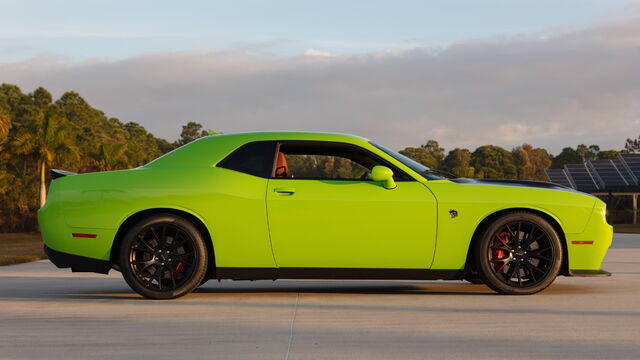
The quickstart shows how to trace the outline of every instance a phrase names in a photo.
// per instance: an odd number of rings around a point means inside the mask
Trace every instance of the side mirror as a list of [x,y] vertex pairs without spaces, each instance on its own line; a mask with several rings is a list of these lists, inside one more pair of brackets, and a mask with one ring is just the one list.
[[379,165],[373,167],[369,176],[372,181],[380,182],[384,182],[383,186],[387,189],[393,189],[397,187],[393,179],[393,171],[387,167]]

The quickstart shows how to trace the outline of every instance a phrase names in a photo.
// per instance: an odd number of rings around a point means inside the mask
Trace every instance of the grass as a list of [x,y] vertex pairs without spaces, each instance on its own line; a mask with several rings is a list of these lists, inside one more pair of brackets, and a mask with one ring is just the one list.
[[614,232],[619,233],[640,233],[640,224],[615,224],[614,227]]
[[43,249],[43,243],[39,233],[2,233],[0,236],[0,266],[46,259]]

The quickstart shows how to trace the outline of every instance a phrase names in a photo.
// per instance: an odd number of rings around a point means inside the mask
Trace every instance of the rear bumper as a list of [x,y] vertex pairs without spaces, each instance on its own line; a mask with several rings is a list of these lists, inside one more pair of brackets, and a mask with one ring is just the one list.
[[50,261],[59,268],[70,268],[74,272],[92,272],[104,274],[108,274],[108,273],[112,266],[111,262],[103,260],[96,259],[60,252],[52,249],[45,245],[44,250]]

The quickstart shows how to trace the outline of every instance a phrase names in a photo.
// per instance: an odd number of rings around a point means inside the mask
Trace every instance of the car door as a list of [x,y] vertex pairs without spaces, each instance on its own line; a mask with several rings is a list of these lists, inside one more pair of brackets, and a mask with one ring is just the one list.
[[[436,201],[432,193],[421,183],[414,180],[377,156],[361,148],[348,144],[325,142],[284,142],[280,144],[274,175],[269,180],[266,194],[268,219],[274,257],[279,267],[375,268],[427,269],[432,262],[436,237]],[[366,179],[367,172],[376,165],[383,165],[393,168],[397,187],[390,190],[378,183]]]

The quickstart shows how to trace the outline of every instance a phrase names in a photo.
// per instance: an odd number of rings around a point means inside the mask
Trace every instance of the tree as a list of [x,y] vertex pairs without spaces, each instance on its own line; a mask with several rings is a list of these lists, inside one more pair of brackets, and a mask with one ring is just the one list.
[[628,138],[626,141],[625,146],[625,150],[630,153],[640,153],[640,137],[639,135],[637,139],[632,139]]
[[112,170],[142,165],[172,149],[173,145],[150,134],[144,127],[135,123],[124,124],[115,118],[109,118],[101,111],[90,106],[77,92],[66,92],[54,102],[49,92],[41,87],[29,94],[24,94],[16,85],[2,84],[0,88],[0,205],[0,232],[30,231],[35,228],[35,209],[39,203],[37,194],[46,195],[47,168],[55,167],[77,172]]
[[571,147],[566,147],[562,149],[561,153],[556,156],[552,158],[552,163],[551,168],[558,169],[563,168],[567,164],[577,164],[582,162],[582,157],[576,150]]
[[444,149],[440,147],[437,141],[433,140],[429,140],[426,144],[422,145],[419,147],[408,147],[398,152],[430,168],[438,169],[442,167],[442,163],[444,159]]
[[444,159],[443,164],[444,169],[459,177],[474,177],[474,168],[470,166],[471,160],[471,152],[467,149],[456,148],[450,151]]
[[77,155],[77,149],[68,136],[65,120],[55,109],[45,104],[38,104],[38,109],[32,113],[32,117],[27,121],[23,123],[17,133],[13,144],[18,154],[33,158],[37,161],[40,184],[40,207],[43,206],[46,200],[46,186],[45,182],[46,172],[46,168],[58,157],[64,155],[74,157]]
[[201,137],[208,136],[210,131],[202,130],[203,125],[195,122],[190,122],[183,126],[182,127],[182,131],[179,139],[176,143],[177,146],[181,146],[191,142]]
[[125,155],[125,150],[127,150],[126,143],[103,143],[105,144],[100,144],[98,152],[91,155],[96,164],[98,171],[107,171],[129,167]]
[[11,121],[10,116],[6,110],[0,109],[0,144],[1,144],[7,139],[11,125]]
[[601,160],[602,159],[617,159],[619,156],[621,152],[622,151],[614,150],[604,150],[597,153],[597,159]]
[[584,144],[581,144],[577,146],[576,151],[581,158],[583,163],[584,162],[591,160],[595,160],[599,151],[600,151],[600,147],[597,145],[592,145],[588,146]]
[[526,143],[521,146],[514,148],[512,152],[514,161],[517,171],[518,179],[529,180],[535,180],[546,181],[546,176],[544,171],[550,167],[552,162],[550,154],[545,149],[539,148],[533,148],[532,145]]
[[514,163],[512,153],[498,146],[490,145],[486,145],[478,148],[472,153],[472,157],[471,164],[474,168],[476,173],[475,175],[480,178],[507,179],[516,179],[517,173],[516,167]]

